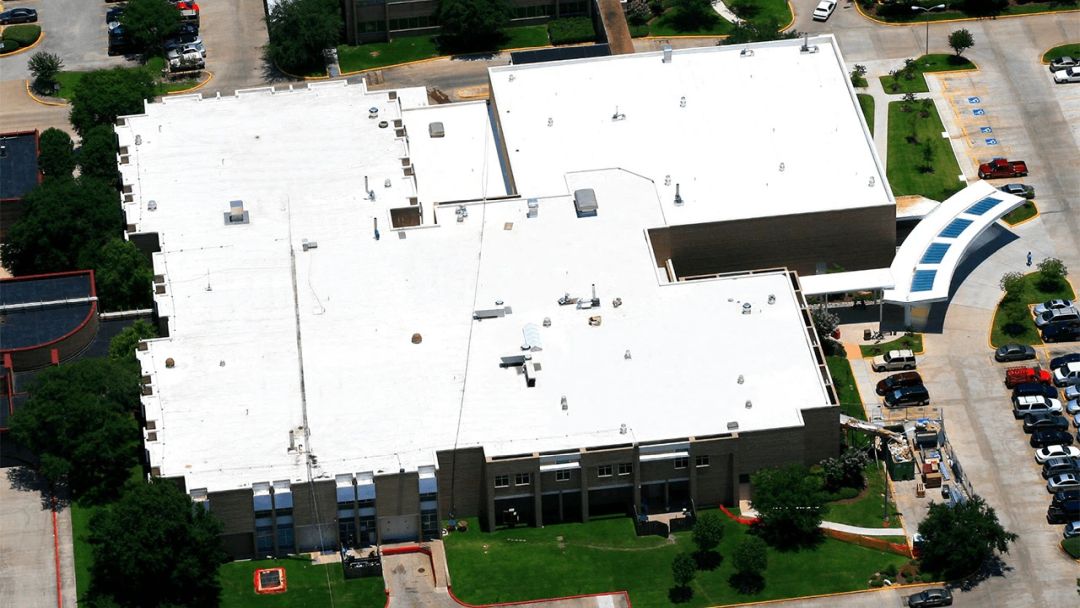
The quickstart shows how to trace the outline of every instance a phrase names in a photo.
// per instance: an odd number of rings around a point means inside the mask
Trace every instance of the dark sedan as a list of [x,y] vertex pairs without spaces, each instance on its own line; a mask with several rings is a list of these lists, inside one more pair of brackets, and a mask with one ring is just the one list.
[[999,190],[1025,199],[1035,199],[1035,191],[1034,187],[1020,183],[1011,183],[1004,186],[999,187]]
[[1053,430],[1068,431],[1069,427],[1069,422],[1067,418],[1046,412],[1039,412],[1024,416],[1023,429],[1025,433],[1032,433],[1038,430]]
[[1073,442],[1072,434],[1066,431],[1047,429],[1040,429],[1034,431],[1031,435],[1029,442],[1030,446],[1034,448],[1039,448],[1051,445],[1071,445]]
[[1036,358],[1036,352],[1031,346],[1018,344],[1007,344],[998,348],[995,352],[995,360],[998,362],[1011,362],[1028,360]]
[[0,25],[16,24],[23,23],[31,23],[36,22],[38,18],[36,10],[28,8],[14,8],[0,13]]
[[953,601],[951,592],[945,588],[928,589],[919,593],[909,596],[907,604],[909,608],[928,608],[952,605]]

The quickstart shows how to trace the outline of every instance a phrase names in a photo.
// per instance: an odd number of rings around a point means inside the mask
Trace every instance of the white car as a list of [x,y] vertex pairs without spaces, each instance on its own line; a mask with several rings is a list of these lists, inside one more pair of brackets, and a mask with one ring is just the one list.
[[835,9],[838,0],[821,0],[813,12],[813,20],[818,21],[826,21],[831,15]]
[[1060,457],[1080,457],[1080,448],[1072,446],[1056,445],[1052,445],[1035,450],[1035,459],[1037,463],[1042,464],[1051,458]]
[[1071,385],[1080,385],[1080,362],[1073,362],[1056,369],[1053,374],[1053,381],[1056,386],[1061,387],[1065,387]]
[[1065,309],[1072,308],[1074,305],[1071,300],[1059,299],[1054,299],[1034,305],[1033,311],[1036,316],[1039,316],[1049,310]]
[[1054,72],[1054,81],[1059,84],[1066,83],[1076,83],[1080,82],[1080,67],[1074,67]]

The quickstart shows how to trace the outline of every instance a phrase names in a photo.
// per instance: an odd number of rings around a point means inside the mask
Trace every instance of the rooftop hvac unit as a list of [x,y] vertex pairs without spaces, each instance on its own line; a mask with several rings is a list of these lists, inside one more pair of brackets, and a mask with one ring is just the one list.
[[525,351],[537,352],[542,350],[542,345],[539,327],[533,323],[529,323],[523,326],[524,344],[523,342],[521,349]]
[[539,374],[541,373],[542,367],[539,361],[531,360],[527,360],[523,365],[527,386],[530,387],[535,387]]
[[429,136],[432,138],[441,138],[445,136],[445,130],[443,122],[430,122],[429,125]]
[[499,318],[512,313],[512,308],[508,306],[491,309],[480,309],[474,311],[473,318],[477,320]]
[[225,222],[227,225],[232,224],[247,224],[249,221],[249,212],[244,209],[243,201],[239,200],[234,200],[229,202],[230,210],[225,213]]
[[673,50],[671,44],[666,44],[662,47],[663,57],[663,63],[671,63],[672,61]]
[[597,216],[598,206],[594,190],[590,189],[583,189],[575,190],[574,195],[574,203],[576,212],[578,217],[590,217]]

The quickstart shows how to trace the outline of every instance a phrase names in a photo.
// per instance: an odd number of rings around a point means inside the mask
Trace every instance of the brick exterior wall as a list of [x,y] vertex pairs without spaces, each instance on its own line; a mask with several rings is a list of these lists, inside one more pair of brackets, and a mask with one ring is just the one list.
[[227,553],[234,559],[249,559],[254,557],[254,516],[252,491],[248,489],[240,489],[213,493],[209,496],[211,513],[223,522],[222,539]]

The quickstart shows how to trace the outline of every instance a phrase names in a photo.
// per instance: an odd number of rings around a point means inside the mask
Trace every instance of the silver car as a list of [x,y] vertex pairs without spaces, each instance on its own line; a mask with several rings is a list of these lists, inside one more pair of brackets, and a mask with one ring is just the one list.
[[1055,493],[1062,490],[1076,488],[1080,488],[1080,476],[1074,472],[1069,472],[1056,475],[1049,478],[1047,482],[1047,491],[1051,493]]
[[1074,307],[1051,309],[1035,316],[1035,322],[1038,327],[1044,327],[1052,323],[1056,323],[1070,321],[1076,321],[1080,320],[1080,312]]
[[1080,61],[1070,56],[1062,56],[1051,61],[1049,67],[1050,71],[1055,72],[1080,65]]
[[1037,304],[1032,308],[1035,315],[1041,315],[1050,310],[1055,310],[1072,308],[1074,304],[1071,300],[1061,299],[1055,299]]

